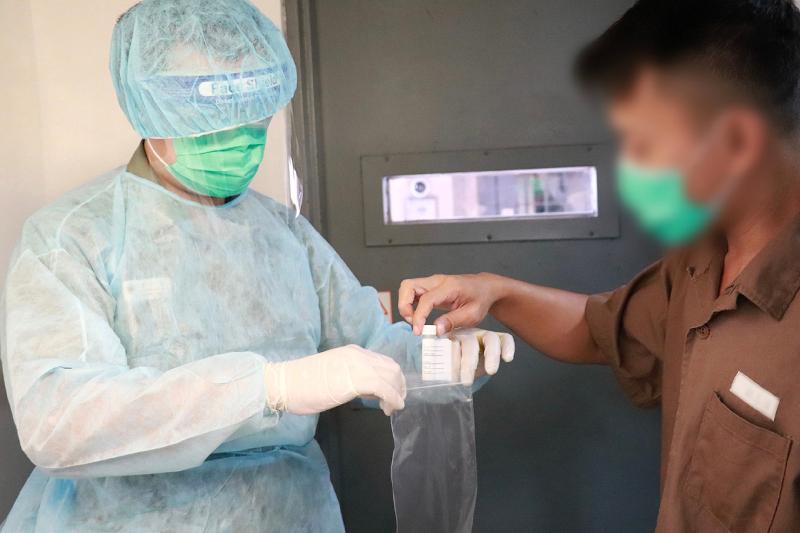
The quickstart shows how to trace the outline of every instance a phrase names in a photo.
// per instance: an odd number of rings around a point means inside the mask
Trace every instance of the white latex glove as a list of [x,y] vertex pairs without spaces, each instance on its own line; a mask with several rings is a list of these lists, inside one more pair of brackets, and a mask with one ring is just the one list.
[[267,364],[265,375],[269,408],[300,415],[316,414],[346,403],[357,397],[378,399],[381,408],[387,416],[396,410],[403,409],[406,392],[405,378],[399,365],[391,358],[353,345],[349,345],[291,361]]
[[501,359],[506,362],[510,362],[514,359],[515,347],[514,337],[509,334],[494,332],[476,328],[454,329],[450,335],[453,345],[454,354],[459,370],[460,382],[466,384],[472,384],[476,378],[485,374],[493,375],[498,371]]

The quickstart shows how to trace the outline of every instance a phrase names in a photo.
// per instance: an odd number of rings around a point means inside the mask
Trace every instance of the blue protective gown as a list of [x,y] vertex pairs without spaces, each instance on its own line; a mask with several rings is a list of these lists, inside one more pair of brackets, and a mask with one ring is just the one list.
[[392,356],[406,367],[413,364],[419,344],[404,324],[389,325],[382,315],[374,289],[362,287],[338,256],[304,219],[288,217],[282,205],[251,191],[220,207],[200,205],[175,196],[153,182],[122,167],[73,192],[28,219],[8,273],[0,333],[6,387],[23,450],[37,466],[16,501],[2,531],[316,531],[343,531],[342,519],[324,458],[313,437],[318,417],[275,413],[266,406],[264,363],[293,359],[351,343]]

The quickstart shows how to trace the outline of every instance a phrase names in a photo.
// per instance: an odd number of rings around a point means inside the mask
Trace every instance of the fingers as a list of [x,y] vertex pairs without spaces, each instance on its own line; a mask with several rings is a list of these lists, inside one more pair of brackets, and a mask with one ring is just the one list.
[[382,380],[398,391],[401,397],[405,398],[406,394],[406,386],[405,377],[397,364],[397,369],[392,369],[380,367],[376,367],[375,370],[381,380]]
[[437,286],[441,281],[441,274],[429,277],[408,279],[401,282],[398,294],[398,310],[400,314],[406,321],[411,322],[414,312],[413,304],[415,303],[418,297]]
[[389,384],[399,392],[404,399],[406,394],[406,387],[405,378],[401,368],[395,360],[385,355],[356,346],[354,347],[361,355],[366,358],[366,362],[381,379]]
[[473,335],[457,336],[454,342],[454,348],[460,351],[460,366],[459,371],[461,383],[470,385],[474,382],[475,374],[478,366],[480,349],[477,337]]
[[406,321],[410,321],[413,314],[413,305],[417,297],[416,289],[422,278],[418,278],[416,279],[408,279],[401,282],[398,292],[398,310],[400,314]]
[[[493,375],[498,372],[501,360],[509,363],[514,359],[515,346],[514,339],[510,334],[494,332],[475,328],[456,329],[453,335],[460,345],[460,352],[461,368],[459,373],[462,383],[470,383],[478,376],[484,374]],[[482,368],[478,368],[481,364],[481,357],[483,362]],[[473,372],[470,376],[466,376],[469,372]]]
[[470,304],[453,310],[437,318],[434,323],[437,327],[437,334],[441,336],[459,328],[466,328],[474,326],[483,320],[484,316],[481,316],[476,305]]
[[365,367],[372,368],[367,375],[365,387],[366,393],[359,394],[378,397],[381,408],[387,416],[396,410],[403,409],[406,395],[406,382],[401,368],[397,362],[387,356],[354,345],[350,346],[362,360]]
[[506,362],[510,362],[514,359],[515,351],[515,342],[513,336],[505,333],[499,334],[500,338],[501,348],[501,352],[502,360]]
[[497,333],[487,331],[482,338],[483,345],[484,365],[485,370],[488,375],[495,375],[499,368],[501,355],[501,347],[500,338]]
[[405,406],[404,400],[399,391],[383,380],[376,380],[373,394],[379,398],[380,400],[379,404],[384,413],[388,416],[393,412],[397,410],[402,410]]
[[452,301],[455,296],[455,289],[447,284],[441,284],[419,297],[417,306],[413,313],[412,322],[413,329],[415,334],[420,335],[428,317],[434,308]]
[[386,355],[364,349],[362,349],[365,354],[370,357],[371,362],[375,365],[390,369],[399,373],[402,373],[399,364],[392,358]]

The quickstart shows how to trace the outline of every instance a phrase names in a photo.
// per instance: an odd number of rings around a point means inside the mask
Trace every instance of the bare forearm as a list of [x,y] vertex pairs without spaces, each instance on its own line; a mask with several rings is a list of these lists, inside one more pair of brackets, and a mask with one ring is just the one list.
[[600,363],[604,362],[597,346],[591,336],[585,317],[585,309],[588,296],[582,294],[534,285],[504,277],[486,274],[497,297],[489,312],[518,336],[537,350],[557,360],[573,363]]

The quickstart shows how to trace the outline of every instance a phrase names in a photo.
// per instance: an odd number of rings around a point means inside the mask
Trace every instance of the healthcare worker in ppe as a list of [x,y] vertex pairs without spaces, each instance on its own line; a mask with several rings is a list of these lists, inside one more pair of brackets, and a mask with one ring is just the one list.
[[[290,208],[247,189],[263,158],[269,118],[290,101],[296,86],[296,71],[280,31],[246,0],[145,0],[121,16],[113,32],[110,67],[118,99],[135,130],[145,139],[129,163],[68,194],[28,219],[10,266],[2,308],[2,366],[9,399],[23,451],[37,465],[8,516],[3,531],[343,531],[342,519],[323,455],[313,438],[319,413],[359,397],[377,399],[385,413],[404,408],[404,372],[418,364],[419,343],[407,326],[386,324],[373,289],[362,287],[329,245]],[[496,371],[501,354],[510,359],[514,349],[508,336],[479,331],[461,333],[461,377],[470,383],[476,373]]]
[[605,97],[610,120],[618,135],[621,155],[616,178],[621,200],[648,233],[667,247],[664,256],[617,290],[589,296],[492,275],[436,276],[404,281],[400,291],[400,310],[418,332],[434,306],[450,311],[436,320],[441,330],[477,324],[489,313],[541,352],[563,362],[609,364],[624,390],[638,406],[662,406],[661,502],[657,532],[800,532],[800,386],[800,71],[800,9],[790,0],[640,0],[581,54],[576,70],[582,82]]

